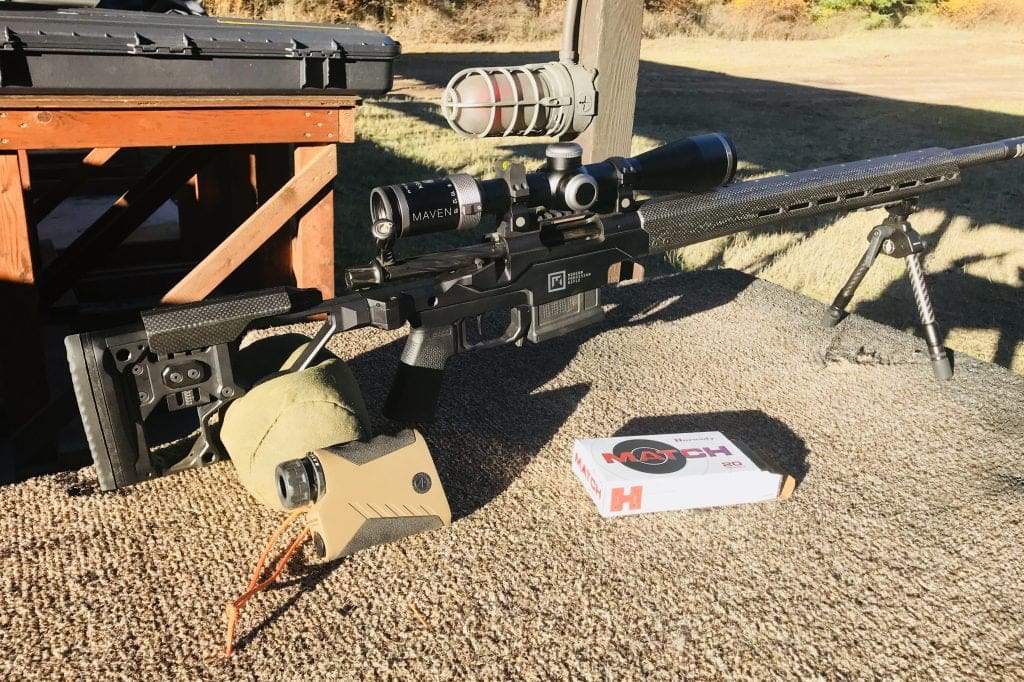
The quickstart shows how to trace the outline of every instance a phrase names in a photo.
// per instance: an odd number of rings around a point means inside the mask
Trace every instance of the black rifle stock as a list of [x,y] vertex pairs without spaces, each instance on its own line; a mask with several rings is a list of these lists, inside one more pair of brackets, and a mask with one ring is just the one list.
[[[316,292],[278,289],[145,312],[136,327],[70,336],[66,342],[76,395],[103,490],[222,458],[213,418],[246,390],[246,381],[234,376],[230,360],[244,332],[254,324],[269,325],[325,314],[328,320],[292,370],[305,368],[335,333],[365,326],[394,329],[410,324],[410,332],[384,413],[407,424],[429,420],[439,395],[444,366],[454,354],[525,341],[540,342],[594,322],[602,317],[598,293],[613,265],[733,233],[804,216],[886,206],[891,216],[872,234],[872,247],[832,309],[836,320],[877,253],[906,257],[936,374],[944,379],[948,367],[918,262],[923,244],[906,221],[918,196],[958,184],[962,168],[1024,156],[1024,136],[955,150],[935,148],[725,185],[707,191],[672,195],[635,204],[629,184],[629,159],[607,162],[618,181],[595,184],[615,193],[594,198],[597,205],[610,203],[619,210],[599,215],[586,211],[543,212],[527,200],[517,207],[515,192],[505,221],[482,244],[405,260],[393,258],[395,231],[381,213],[374,228],[382,254],[369,265],[348,269],[345,278],[353,293],[321,303]],[[161,462],[149,451],[146,424],[158,404],[170,410],[199,409],[201,436],[191,455],[176,463]],[[511,320],[503,333],[486,339],[472,333],[475,324],[490,311],[507,311]],[[723,139],[713,170],[725,181],[731,177],[722,159],[735,163],[731,143]],[[510,188],[515,186],[516,173],[507,174]]]

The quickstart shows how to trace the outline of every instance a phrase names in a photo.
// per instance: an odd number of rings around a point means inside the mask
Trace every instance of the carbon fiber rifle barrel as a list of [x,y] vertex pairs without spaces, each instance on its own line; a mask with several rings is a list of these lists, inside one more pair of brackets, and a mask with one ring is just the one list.
[[1017,158],[1024,158],[1024,136],[960,148],[950,151],[961,168]]
[[669,196],[648,201],[636,212],[650,238],[650,253],[657,253],[789,219],[888,204],[959,184],[961,168],[1010,159],[1024,157],[1024,136],[952,150],[932,148],[873,159],[835,165],[728,185],[701,194]]

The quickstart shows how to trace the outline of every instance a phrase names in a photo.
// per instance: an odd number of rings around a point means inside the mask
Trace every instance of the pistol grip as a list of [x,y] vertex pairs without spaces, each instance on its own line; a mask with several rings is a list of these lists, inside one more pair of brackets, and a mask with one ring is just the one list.
[[439,327],[417,327],[410,331],[394,380],[383,410],[385,416],[396,421],[408,424],[428,422],[433,419],[435,407],[440,394],[444,367],[448,359],[459,351],[459,335],[455,325],[444,325]]

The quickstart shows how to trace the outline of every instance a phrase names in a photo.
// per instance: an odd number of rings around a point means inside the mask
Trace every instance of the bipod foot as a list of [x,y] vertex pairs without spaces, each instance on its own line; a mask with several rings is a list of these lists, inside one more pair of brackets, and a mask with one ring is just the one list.
[[934,374],[939,381],[946,381],[951,379],[953,375],[952,365],[946,352],[941,334],[936,322],[934,312],[925,281],[919,253],[911,253],[905,257],[910,281],[921,320],[923,329]]

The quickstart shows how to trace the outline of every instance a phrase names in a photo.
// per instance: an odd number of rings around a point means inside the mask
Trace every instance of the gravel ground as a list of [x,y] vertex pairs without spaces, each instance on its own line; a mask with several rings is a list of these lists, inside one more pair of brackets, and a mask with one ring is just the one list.
[[[958,358],[956,380],[943,386],[933,381],[919,339],[853,316],[834,331],[820,328],[823,305],[729,270],[673,275],[609,291],[607,323],[537,346],[458,357],[452,364],[438,421],[426,430],[457,518],[453,525],[321,567],[306,556],[291,565],[280,586],[253,601],[241,617],[239,650],[229,662],[221,661],[224,601],[240,592],[258,549],[279,519],[247,498],[227,463],[162,479],[113,494],[98,494],[91,469],[67,472],[0,488],[0,675],[15,678],[131,679],[482,678],[635,678],[656,679],[878,677],[1018,679],[1024,674],[1024,551],[1019,540],[1024,509],[1024,377],[969,358]],[[739,507],[602,520],[569,469],[574,437],[721,429],[802,479],[791,500]],[[331,349],[351,360],[371,405],[379,405],[400,349],[399,336],[368,330],[338,336]]]

